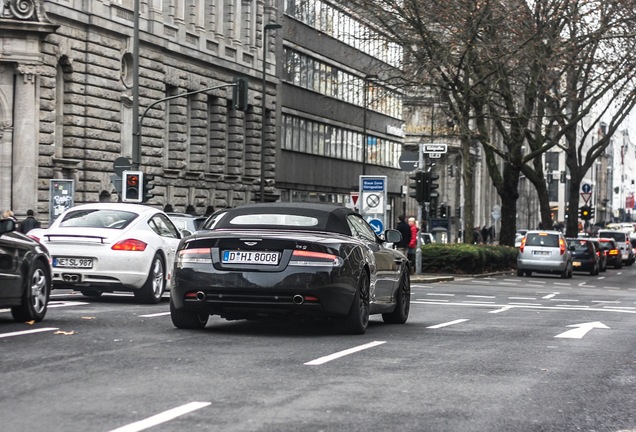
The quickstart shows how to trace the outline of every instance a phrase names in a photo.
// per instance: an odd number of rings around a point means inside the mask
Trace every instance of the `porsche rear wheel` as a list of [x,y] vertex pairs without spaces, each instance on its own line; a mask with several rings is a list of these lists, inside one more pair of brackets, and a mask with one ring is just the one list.
[[344,332],[350,334],[365,334],[369,321],[370,285],[367,273],[363,271],[358,281],[358,284],[350,310],[347,316],[344,318],[342,323]]
[[405,324],[408,318],[410,309],[410,279],[408,271],[405,271],[401,276],[395,299],[396,304],[393,312],[382,314],[383,322],[391,324]]
[[43,263],[36,261],[29,273],[28,278],[24,281],[25,287],[21,306],[14,307],[10,310],[15,321],[22,322],[32,321],[39,322],[43,319],[46,314],[50,294],[51,284],[50,278]]
[[150,304],[155,304],[160,302],[165,288],[165,277],[164,264],[162,258],[157,253],[153,258],[148,277],[142,288],[134,292],[135,298],[139,300],[140,302]]
[[170,312],[172,321],[174,326],[180,329],[203,329],[207,324],[209,318],[209,314],[194,312],[182,309],[178,310],[174,305],[172,299],[170,301]]

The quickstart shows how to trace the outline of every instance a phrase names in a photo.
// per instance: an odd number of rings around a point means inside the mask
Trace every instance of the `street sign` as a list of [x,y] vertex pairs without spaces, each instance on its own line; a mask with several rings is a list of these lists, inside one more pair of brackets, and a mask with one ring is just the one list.
[[583,199],[586,204],[588,203],[592,195],[591,191],[586,193],[580,193],[580,195]]
[[402,152],[402,153],[399,159],[399,165],[401,170],[409,172],[416,170],[419,164],[418,152],[406,152]]
[[372,228],[376,234],[377,235],[381,235],[384,230],[384,226],[383,222],[379,219],[371,219],[368,223]]
[[583,193],[590,193],[592,190],[592,186],[590,184],[584,183],[581,188]]
[[442,153],[431,153],[430,152],[429,157],[433,159],[440,158]]
[[446,153],[447,151],[447,145],[445,144],[423,144],[423,153]]
[[350,196],[353,206],[356,206],[359,198],[359,192],[350,192]]
[[386,224],[387,198],[388,180],[387,176],[368,176],[364,175],[360,177],[360,186],[358,204],[359,212],[367,222],[376,220],[374,229],[377,233],[378,228],[382,233]]
[[113,169],[116,175],[120,177],[121,177],[123,172],[132,170],[132,165],[128,158],[124,157],[119,157],[114,161],[114,165]]

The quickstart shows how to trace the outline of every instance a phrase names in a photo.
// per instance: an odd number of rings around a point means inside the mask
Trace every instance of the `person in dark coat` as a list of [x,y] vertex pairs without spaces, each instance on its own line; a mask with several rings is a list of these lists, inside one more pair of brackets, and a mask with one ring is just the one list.
[[26,234],[31,230],[35,228],[40,228],[41,224],[34,216],[34,211],[30,209],[27,212],[27,218],[20,224],[19,231],[24,234]]
[[411,228],[407,222],[406,223],[405,215],[399,215],[398,218],[398,223],[395,228],[402,234],[402,239],[400,242],[396,243],[395,247],[406,256],[408,252],[409,245],[411,238]]

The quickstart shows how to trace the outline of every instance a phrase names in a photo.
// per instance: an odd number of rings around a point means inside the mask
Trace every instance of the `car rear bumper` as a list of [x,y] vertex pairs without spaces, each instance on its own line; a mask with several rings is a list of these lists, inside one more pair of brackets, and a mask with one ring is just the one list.
[[517,262],[517,267],[519,270],[552,273],[556,273],[564,271],[567,268],[568,264],[566,261],[542,261],[538,260],[518,259]]

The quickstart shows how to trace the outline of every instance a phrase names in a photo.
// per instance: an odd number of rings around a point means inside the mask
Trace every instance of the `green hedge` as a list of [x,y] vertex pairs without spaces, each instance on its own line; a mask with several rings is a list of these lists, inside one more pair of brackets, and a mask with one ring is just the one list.
[[516,268],[517,249],[509,246],[453,243],[449,244],[439,243],[422,245],[422,269],[424,273],[430,273],[473,274],[509,270]]

